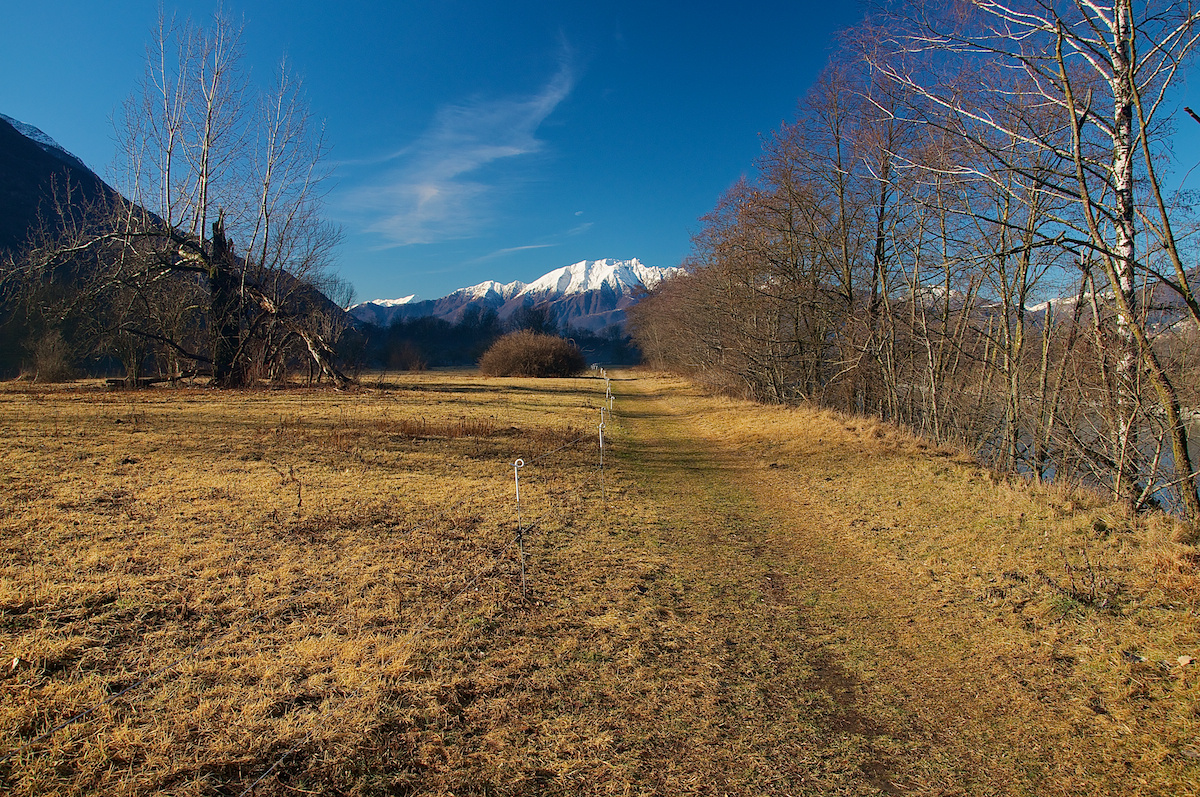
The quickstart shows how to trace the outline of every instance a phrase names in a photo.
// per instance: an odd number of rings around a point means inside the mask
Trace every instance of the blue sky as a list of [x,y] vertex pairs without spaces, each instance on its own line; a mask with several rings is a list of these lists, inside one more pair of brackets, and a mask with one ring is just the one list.
[[[355,286],[357,300],[416,294],[431,298],[486,279],[529,281],[554,268],[584,259],[637,257],[649,265],[676,266],[689,250],[690,235],[724,189],[751,167],[762,135],[793,115],[797,102],[828,59],[835,34],[862,15],[858,2],[595,2],[504,0],[432,0],[425,2],[226,0],[225,11],[245,22],[245,45],[253,76],[265,82],[282,54],[304,79],[311,108],[325,123],[336,175],[326,209],[345,234],[337,256],[338,271]],[[106,177],[115,155],[112,117],[139,77],[157,16],[158,0],[18,1],[0,5],[0,112],[41,128]],[[166,10],[200,22],[211,18],[216,2],[164,2]]]

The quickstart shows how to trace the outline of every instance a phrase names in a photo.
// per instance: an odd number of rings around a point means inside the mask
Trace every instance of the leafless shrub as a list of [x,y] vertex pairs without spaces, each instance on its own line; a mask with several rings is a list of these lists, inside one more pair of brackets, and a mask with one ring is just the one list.
[[59,330],[50,330],[37,339],[31,347],[34,362],[33,381],[45,383],[64,382],[75,377],[70,348]]
[[1123,586],[1108,575],[1100,557],[1093,557],[1085,544],[1080,550],[1078,561],[1073,561],[1065,549],[1061,550],[1066,577],[1065,582],[1055,579],[1042,570],[1038,570],[1038,576],[1060,596],[1082,605],[1098,609],[1112,609],[1116,607]]
[[538,377],[570,377],[581,373],[586,367],[586,360],[579,348],[569,341],[556,336],[524,331],[519,331],[500,338],[482,357],[479,364],[482,373],[491,376]]

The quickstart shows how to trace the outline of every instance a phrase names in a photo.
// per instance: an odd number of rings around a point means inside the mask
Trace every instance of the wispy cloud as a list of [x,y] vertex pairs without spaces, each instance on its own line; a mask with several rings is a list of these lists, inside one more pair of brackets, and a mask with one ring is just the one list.
[[546,248],[550,248],[560,245],[552,243],[540,244],[525,245],[505,248],[494,251],[470,261],[472,263],[482,263],[519,252]]
[[426,131],[412,144],[397,152],[378,178],[348,191],[342,202],[344,208],[361,220],[366,230],[379,236],[384,248],[470,237],[487,227],[494,217],[496,200],[504,186],[481,175],[483,168],[501,161],[538,153],[546,145],[536,136],[539,127],[572,90],[575,78],[568,58],[564,55],[558,71],[540,91],[531,96],[474,100],[440,107]]

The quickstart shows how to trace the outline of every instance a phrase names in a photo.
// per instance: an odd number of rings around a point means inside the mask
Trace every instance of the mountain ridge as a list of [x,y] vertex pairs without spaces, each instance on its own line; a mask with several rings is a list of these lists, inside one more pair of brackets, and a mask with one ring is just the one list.
[[95,173],[82,160],[67,150],[54,139],[39,128],[35,126],[21,121],[0,112],[0,119],[8,124],[47,153],[59,160],[67,162],[74,167]]
[[38,128],[0,114],[0,250],[20,251],[33,233],[44,224],[54,225],[53,203],[58,199],[86,204],[100,203],[116,197],[116,191],[79,159],[65,150]]
[[677,267],[646,266],[636,258],[625,260],[606,258],[597,260],[584,260],[555,269],[528,283],[517,281],[506,283],[489,280],[454,291],[446,296],[425,300],[409,297],[361,302],[346,309],[350,314],[361,321],[379,326],[387,326],[396,321],[431,316],[457,323],[469,307],[495,311],[501,320],[507,320],[522,308],[545,307],[553,311],[559,327],[581,329],[597,332],[611,326],[621,326],[625,319],[625,310],[637,301],[637,294],[682,271]]

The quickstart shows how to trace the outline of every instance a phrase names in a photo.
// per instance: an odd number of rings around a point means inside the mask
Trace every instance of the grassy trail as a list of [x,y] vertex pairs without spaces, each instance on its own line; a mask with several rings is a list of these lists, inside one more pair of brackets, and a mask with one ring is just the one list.
[[627,438],[621,461],[661,516],[648,533],[667,573],[646,596],[666,612],[687,617],[696,632],[681,654],[684,673],[662,673],[666,679],[698,680],[702,697],[675,709],[690,718],[660,766],[693,772],[696,781],[715,780],[710,793],[849,794],[890,793],[1052,793],[1072,788],[1071,746],[1054,705],[1065,695],[1013,687],[1028,674],[1007,665],[1018,653],[984,633],[989,618],[933,582],[916,580],[851,541],[855,521],[834,500],[830,473],[849,473],[870,481],[869,453],[848,430],[825,429],[821,445],[842,455],[767,461],[761,447],[740,442],[735,431],[706,425],[701,403],[678,386],[665,390],[663,382],[623,381],[619,415]]
[[[824,645],[812,623],[817,593],[807,588],[819,563],[783,542],[789,518],[781,517],[777,507],[763,504],[753,486],[762,479],[761,468],[717,442],[697,434],[686,413],[673,409],[672,396],[649,392],[639,383],[630,384],[636,392],[622,398],[620,416],[630,437],[623,461],[646,492],[642,497],[658,506],[662,518],[648,533],[667,562],[674,591],[658,598],[673,603],[672,611],[689,615],[698,632],[687,649],[712,696],[687,714],[700,722],[684,733],[679,766],[695,766],[701,779],[713,780],[717,772],[728,772],[728,781],[714,786],[713,792],[769,793],[898,793],[909,747],[862,704],[860,682]],[[707,748],[725,749],[738,766],[726,771],[704,753]]]

